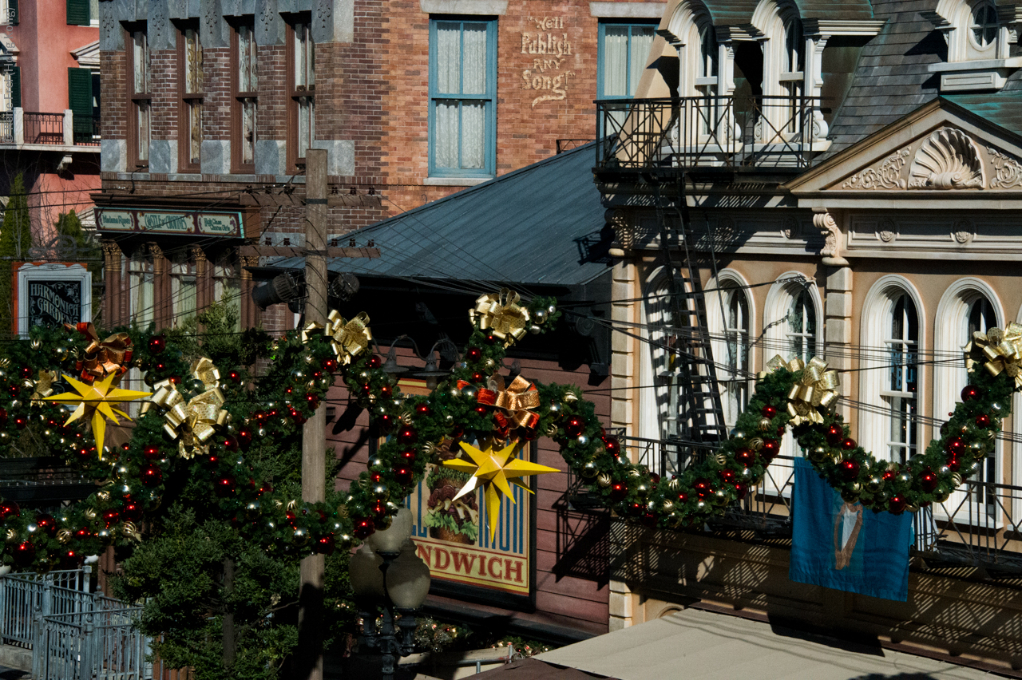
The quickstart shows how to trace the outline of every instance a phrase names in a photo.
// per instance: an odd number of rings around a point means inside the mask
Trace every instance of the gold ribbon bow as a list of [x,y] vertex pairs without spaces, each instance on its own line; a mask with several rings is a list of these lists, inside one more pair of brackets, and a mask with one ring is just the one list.
[[130,337],[127,333],[116,333],[101,341],[92,323],[81,322],[76,325],[65,324],[65,328],[72,331],[77,331],[88,339],[89,343],[85,350],[84,358],[76,364],[76,369],[80,371],[82,379],[91,382],[97,379],[102,379],[111,374],[119,376],[127,371],[127,365],[132,359],[132,343]]
[[52,385],[58,374],[40,369],[38,378],[34,383],[34,390],[30,400],[37,403],[42,401],[53,393]]
[[488,380],[488,389],[478,390],[477,402],[494,406],[502,411],[501,417],[505,420],[509,419],[514,422],[514,427],[523,427],[534,428],[539,420],[539,416],[531,410],[539,407],[540,400],[537,388],[519,374],[505,390],[504,376],[496,375]]
[[478,297],[475,306],[469,313],[471,322],[478,325],[479,329],[484,331],[489,330],[492,335],[503,341],[506,346],[520,339],[525,335],[530,319],[530,315],[528,309],[519,305],[520,295],[506,288],[502,288],[497,294],[486,294]]
[[331,310],[326,327],[314,322],[307,325],[303,330],[301,335],[303,343],[307,343],[311,335],[321,329],[324,335],[330,339],[333,350],[339,363],[347,365],[359,354],[368,348],[372,340],[371,332],[368,326],[370,319],[366,312],[361,312],[351,319],[346,321],[336,310]]
[[813,357],[807,366],[799,357],[787,363],[787,368],[793,372],[802,371],[802,378],[793,385],[788,395],[789,402],[787,409],[792,418],[791,425],[796,426],[805,423],[814,423],[818,424],[824,421],[818,409],[828,409],[835,403],[839,396],[836,388],[840,386],[840,381],[836,371],[827,369],[828,363],[818,357]]
[[1022,388],[1022,325],[1012,322],[1005,329],[991,328],[985,333],[974,332],[972,341],[965,347],[967,368],[971,371],[976,363],[983,362],[984,367],[995,377],[1003,372],[1015,380],[1016,389]]
[[228,412],[222,408],[226,400],[219,388],[219,372],[209,358],[201,358],[192,366],[192,375],[203,383],[204,391],[191,399],[186,404],[183,396],[169,380],[163,381],[154,386],[157,390],[151,402],[166,409],[164,431],[173,439],[179,439],[179,452],[182,457],[187,459],[208,453],[207,443],[216,433],[215,427],[227,423]]

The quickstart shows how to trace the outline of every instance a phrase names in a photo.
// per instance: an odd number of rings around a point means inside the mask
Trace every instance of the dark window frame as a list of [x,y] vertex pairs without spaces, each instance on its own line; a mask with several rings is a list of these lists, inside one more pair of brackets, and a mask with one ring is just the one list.
[[242,141],[244,100],[252,100],[256,108],[256,130],[258,130],[258,75],[256,75],[256,91],[240,91],[240,41],[239,32],[242,27],[247,27],[252,31],[257,63],[259,50],[254,37],[255,26],[254,17],[249,17],[232,23],[230,34],[231,107],[230,122],[231,157],[231,172],[239,174],[255,174],[255,145],[258,139],[258,132],[253,141],[253,159],[251,163],[245,163],[243,159],[243,139]]
[[[176,44],[177,76],[177,112],[178,172],[196,174],[201,172],[201,157],[199,162],[193,162],[190,156],[191,129],[190,110],[193,105],[203,106],[205,92],[188,92],[186,78],[186,30],[195,30],[198,34],[199,48],[201,52],[202,39],[198,20],[176,23]],[[200,107],[200,135],[202,132],[202,115]]]
[[[146,35],[146,41],[145,52],[151,56],[148,44],[147,25],[143,24],[124,25],[126,62],[125,75],[128,108],[130,113],[127,127],[126,142],[127,151],[126,168],[128,172],[148,171],[149,165],[149,149],[147,148],[145,160],[139,160],[140,145],[139,112],[143,103],[149,107],[150,123],[148,146],[151,142],[151,111],[153,95],[151,91],[140,93],[135,91],[135,41],[134,34],[140,32]],[[147,66],[147,84],[151,90],[151,75]]]
[[299,137],[299,99],[306,96],[312,100],[312,123],[311,138],[308,148],[312,148],[312,144],[315,139],[315,81],[308,90],[297,90],[295,74],[295,24],[302,24],[309,26],[310,34],[309,41],[313,51],[313,63],[315,59],[315,43],[311,37],[311,13],[298,13],[289,16],[286,21],[285,40],[286,62],[286,83],[287,113],[286,117],[287,135],[286,153],[287,171],[291,173],[305,174],[305,157],[298,155]]

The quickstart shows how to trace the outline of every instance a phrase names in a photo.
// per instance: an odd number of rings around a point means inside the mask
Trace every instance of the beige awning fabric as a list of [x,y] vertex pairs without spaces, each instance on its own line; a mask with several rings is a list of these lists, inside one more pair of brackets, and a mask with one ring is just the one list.
[[793,631],[791,635],[775,632],[770,624],[696,609],[687,609],[656,620],[600,636],[536,656],[542,661],[627,680],[666,680],[678,678],[707,680],[745,678],[759,680],[871,680],[883,678],[921,678],[967,680],[994,677],[986,672],[873,646],[857,651],[806,639]]

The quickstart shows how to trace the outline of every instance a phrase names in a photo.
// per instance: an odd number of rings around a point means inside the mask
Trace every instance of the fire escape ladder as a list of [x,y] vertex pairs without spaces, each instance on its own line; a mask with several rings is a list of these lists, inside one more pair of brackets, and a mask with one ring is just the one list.
[[694,260],[690,247],[692,230],[686,203],[684,173],[679,179],[676,199],[678,220],[667,220],[661,188],[654,171],[652,178],[661,249],[667,273],[670,319],[668,337],[669,366],[679,377],[682,394],[677,415],[680,426],[678,446],[682,461],[688,461],[720,446],[727,437],[726,427],[708,327],[705,298],[699,275],[699,263]]

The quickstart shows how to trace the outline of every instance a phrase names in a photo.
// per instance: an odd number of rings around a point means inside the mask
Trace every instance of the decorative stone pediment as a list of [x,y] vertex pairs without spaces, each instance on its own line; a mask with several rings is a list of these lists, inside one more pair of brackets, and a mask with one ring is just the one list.
[[1022,202],[1022,147],[1015,136],[950,102],[937,100],[839,153],[787,185],[802,207],[837,207],[860,208],[862,199],[875,206],[892,201],[908,202],[918,208],[916,201],[930,201],[936,209],[945,201],[989,204],[992,199],[991,192],[997,192],[1001,201],[1016,193]]

